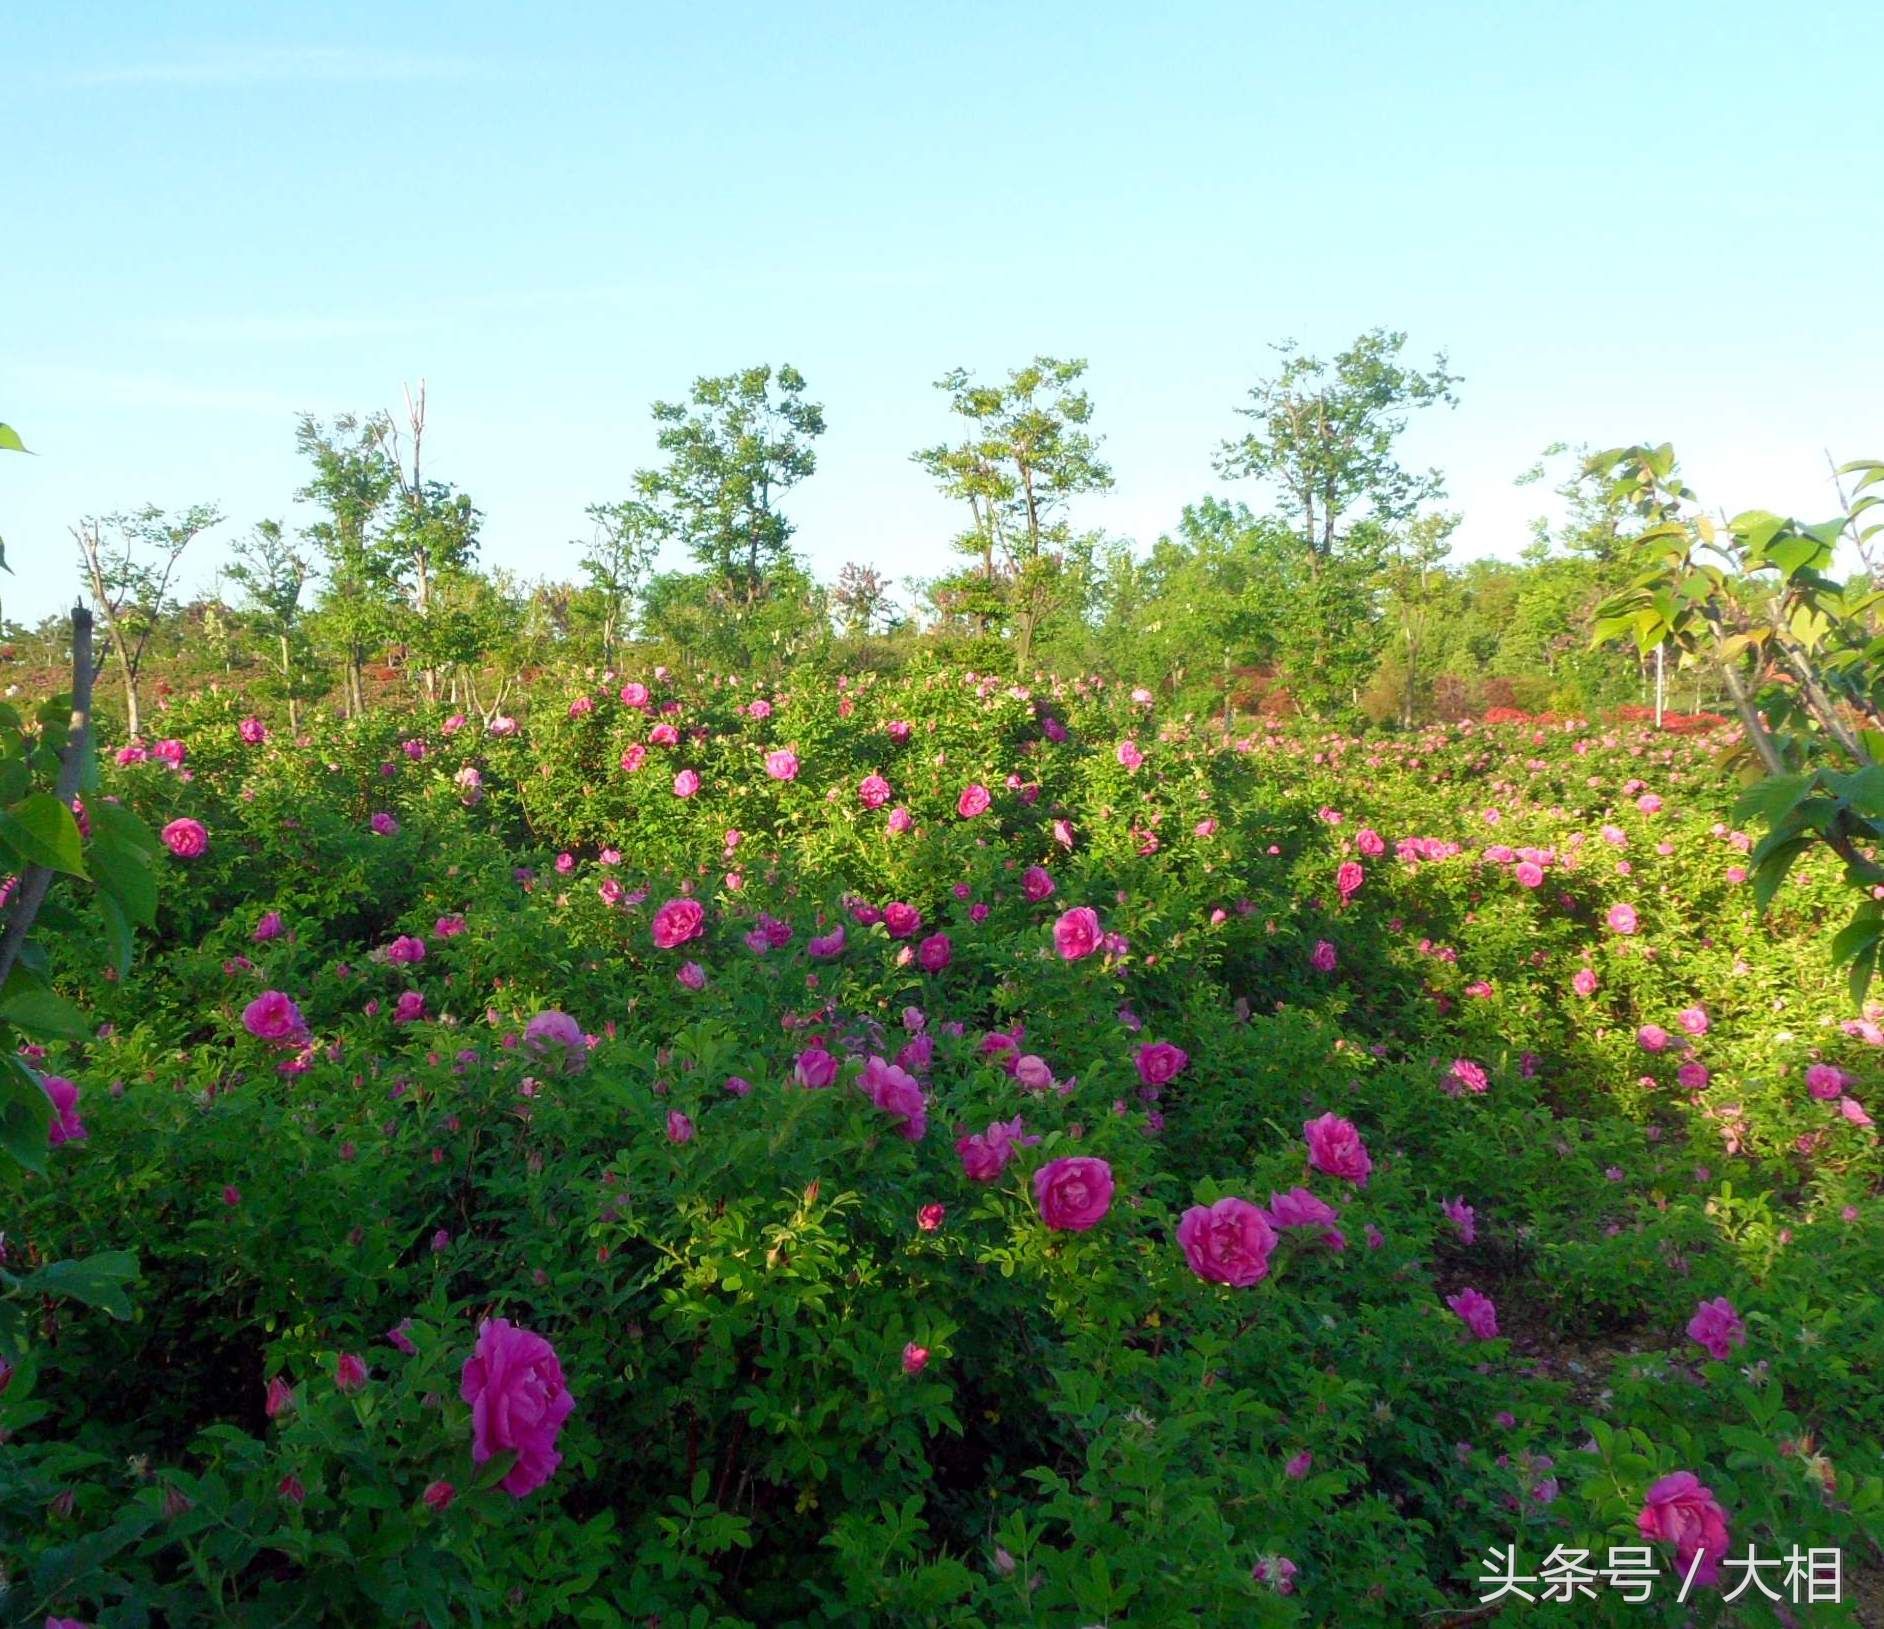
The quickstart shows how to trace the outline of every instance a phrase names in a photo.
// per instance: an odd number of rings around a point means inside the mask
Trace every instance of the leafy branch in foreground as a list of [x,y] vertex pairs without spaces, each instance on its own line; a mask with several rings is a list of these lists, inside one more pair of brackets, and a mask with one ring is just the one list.
[[1736,811],[1762,820],[1766,832],[1752,852],[1755,901],[1764,911],[1798,859],[1820,843],[1833,850],[1866,898],[1832,942],[1835,965],[1849,966],[1852,1001],[1862,1002],[1884,947],[1884,867],[1877,854],[1884,837],[1884,647],[1878,620],[1884,596],[1869,570],[1844,582],[1831,575],[1841,538],[1863,554],[1884,523],[1861,521],[1884,501],[1884,462],[1864,459],[1838,467],[1836,475],[1858,477],[1846,513],[1812,525],[1757,509],[1717,521],[1700,511],[1668,444],[1609,450],[1591,458],[1588,470],[1609,482],[1610,495],[1643,520],[1639,570],[1628,586],[1598,607],[1593,641],[1632,637],[1640,651],[1671,650],[1680,666],[1716,668],[1745,729],[1752,781]]

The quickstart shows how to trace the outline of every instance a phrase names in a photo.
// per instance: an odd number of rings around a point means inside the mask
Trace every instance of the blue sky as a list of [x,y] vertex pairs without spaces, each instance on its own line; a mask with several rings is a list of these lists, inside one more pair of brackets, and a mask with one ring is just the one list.
[[534,576],[574,575],[585,503],[621,495],[653,451],[648,402],[682,394],[693,376],[766,360],[796,363],[828,411],[818,473],[790,499],[800,546],[823,575],[855,558],[901,577],[938,570],[959,521],[906,455],[949,431],[935,379],[954,364],[997,372],[1038,352],[1084,356],[1117,487],[1074,518],[1148,543],[1217,480],[1209,457],[1279,337],[1329,352],[1376,323],[1406,329],[1414,352],[1449,351],[1463,404],[1418,426],[1409,453],[1448,472],[1461,554],[1516,554],[1543,499],[1511,482],[1548,441],[1674,440],[1698,490],[1726,506],[1830,512],[1824,456],[1884,455],[1878,104],[1884,9],[1874,4],[1087,4],[615,6],[107,4],[14,8],[0,60],[6,251],[0,255],[0,410],[38,455],[0,463],[0,529],[15,576],[0,579],[0,610],[33,621],[72,595],[69,522],[121,506],[216,501],[231,519],[185,570],[186,587],[209,584],[225,537],[265,516],[294,518],[293,414],[395,406],[404,380],[428,379],[432,465],[487,511],[486,560]]

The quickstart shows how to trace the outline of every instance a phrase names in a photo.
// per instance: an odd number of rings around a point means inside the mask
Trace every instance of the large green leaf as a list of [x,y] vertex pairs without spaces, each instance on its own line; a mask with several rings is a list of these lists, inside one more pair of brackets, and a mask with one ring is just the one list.
[[103,1252],[83,1259],[53,1262],[22,1281],[22,1289],[29,1293],[61,1295],[103,1312],[121,1321],[130,1319],[133,1308],[125,1292],[126,1286],[137,1281],[140,1270],[136,1254],[126,1251]]
[[9,980],[9,992],[0,999],[0,1018],[35,1037],[82,1041],[91,1037],[91,1027],[82,1010],[50,990],[21,985],[15,980]]
[[109,836],[130,847],[138,849],[154,857],[160,849],[160,839],[144,821],[121,804],[102,802],[88,810],[95,833]]
[[114,835],[101,834],[94,840],[89,857],[97,887],[120,905],[128,920],[147,927],[154,924],[158,890],[148,854],[144,850],[130,846]]
[[1797,773],[1768,776],[1743,792],[1734,804],[1733,813],[1736,819],[1756,817],[1769,826],[1775,824],[1788,813],[1813,786],[1816,779],[1816,773]]
[[82,878],[87,877],[81,837],[72,810],[50,793],[34,793],[0,814],[0,838],[24,861]]
[[28,1170],[44,1175],[48,1145],[48,1134],[53,1112],[51,1101],[31,1069],[17,1056],[0,1057],[0,1146]]

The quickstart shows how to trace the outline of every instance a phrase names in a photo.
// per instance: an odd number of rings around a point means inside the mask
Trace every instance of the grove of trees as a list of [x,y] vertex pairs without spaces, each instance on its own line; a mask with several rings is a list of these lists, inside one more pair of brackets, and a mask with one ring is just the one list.
[[[176,586],[187,549],[225,520],[211,505],[83,518],[72,526],[82,594],[94,609],[115,703],[137,729],[153,664],[185,682],[231,675],[296,718],[316,702],[353,717],[393,684],[493,715],[522,673],[559,658],[613,666],[629,648],[688,663],[758,668],[811,659],[892,664],[926,648],[991,671],[1157,675],[1168,701],[1201,715],[1260,709],[1405,726],[1502,707],[1572,712],[1653,699],[1654,665],[1622,637],[1595,640],[1597,606],[1627,585],[1640,518],[1588,450],[1554,446],[1516,479],[1554,490],[1563,522],[1540,521],[1517,559],[1455,560],[1443,473],[1408,466],[1403,439],[1414,416],[1456,404],[1459,380],[1442,353],[1420,367],[1399,332],[1375,328],[1329,359],[1281,343],[1275,368],[1230,409],[1214,463],[1228,490],[1199,496],[1150,546],[1076,526],[1075,501],[1114,484],[1083,359],[1038,356],[996,378],[957,367],[940,377],[939,439],[910,455],[963,514],[959,568],[897,584],[862,561],[819,583],[794,545],[793,490],[816,475],[825,411],[796,367],[763,365],[695,380],[685,399],[652,404],[660,462],[629,477],[623,495],[587,506],[588,535],[567,545],[571,576],[527,579],[480,562],[482,515],[472,496],[428,472],[425,389],[408,394],[401,412],[300,419],[292,431],[303,466],[300,524],[265,516],[227,543],[228,560],[208,592],[185,598]],[[46,667],[65,662],[65,618],[0,626],[13,660]],[[1723,703],[1716,674],[1696,663],[1666,695],[1670,707]]]

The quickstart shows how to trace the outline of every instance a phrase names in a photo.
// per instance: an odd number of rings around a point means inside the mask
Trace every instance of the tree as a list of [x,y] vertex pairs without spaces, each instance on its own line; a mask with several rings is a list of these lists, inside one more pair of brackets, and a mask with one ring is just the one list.
[[1463,518],[1457,513],[1432,513],[1418,517],[1391,539],[1383,577],[1388,610],[1396,633],[1402,681],[1399,715],[1402,727],[1412,727],[1435,670],[1431,661],[1437,622],[1455,591],[1444,563],[1450,552],[1450,536]]
[[890,584],[887,578],[872,568],[851,561],[840,570],[838,581],[830,596],[844,632],[854,637],[868,636],[890,605]]
[[390,414],[380,413],[368,421],[367,430],[394,478],[400,501],[380,543],[390,577],[405,595],[413,620],[407,627],[407,639],[422,659],[422,678],[427,701],[436,700],[440,653],[431,626],[434,583],[440,576],[468,571],[475,558],[483,516],[465,495],[454,491],[450,484],[423,477],[423,457],[426,422],[426,386],[422,379],[416,395],[405,393],[406,431],[403,435]]
[[146,506],[132,513],[84,519],[71,528],[97,614],[117,664],[124,690],[129,737],[136,737],[142,728],[138,676],[151,638],[169,604],[169,594],[182,554],[200,533],[222,522],[220,513],[211,506],[196,505],[173,518],[154,506]]
[[593,526],[592,538],[580,563],[587,579],[574,604],[577,616],[598,626],[601,660],[605,666],[613,665],[616,650],[632,625],[636,603],[644,595],[648,573],[670,533],[669,518],[643,496],[606,504],[591,504],[585,511]]
[[777,506],[780,497],[816,470],[813,441],[826,430],[822,407],[804,399],[806,380],[794,367],[761,365],[726,376],[696,378],[688,403],[656,401],[652,410],[666,464],[637,478],[642,495],[659,507],[667,528],[684,542],[696,561],[726,587],[729,602],[747,614],[758,604],[767,575],[787,561],[794,526]]
[[1250,388],[1250,405],[1236,410],[1256,426],[1240,438],[1222,443],[1216,463],[1223,476],[1273,482],[1298,520],[1311,571],[1317,571],[1335,554],[1344,524],[1363,516],[1385,526],[1410,519],[1420,505],[1444,495],[1439,471],[1411,472],[1400,465],[1394,451],[1413,411],[1439,403],[1457,405],[1451,387],[1459,381],[1440,352],[1428,374],[1400,365],[1406,335],[1374,328],[1330,362],[1298,353],[1294,340],[1273,347],[1286,359],[1276,375]]
[[386,507],[400,477],[381,443],[375,422],[347,414],[326,425],[304,414],[296,430],[296,446],[314,467],[309,481],[296,494],[298,500],[318,505],[325,515],[305,532],[324,557],[326,581],[315,625],[343,656],[348,714],[356,717],[366,709],[362,674],[366,656],[385,635],[390,619],[391,574],[378,544]]
[[[1017,666],[1027,668],[1042,617],[1067,595],[1068,550],[1091,555],[1094,539],[1073,540],[1063,512],[1072,496],[1111,489],[1113,472],[1098,457],[1099,440],[1086,429],[1094,411],[1089,395],[1077,386],[1087,367],[1085,360],[1037,356],[1030,365],[1010,371],[1004,385],[977,385],[968,371],[957,367],[935,383],[950,397],[950,411],[969,422],[962,443],[919,449],[911,457],[931,474],[945,495],[969,504],[972,524],[956,546],[982,557],[984,586],[994,588],[998,556],[1008,571],[1005,599],[1015,625]],[[975,612],[986,630],[988,616],[986,600]]]
[[300,729],[300,704],[319,694],[322,687],[313,671],[309,644],[303,624],[302,594],[314,571],[304,552],[288,538],[279,520],[259,521],[249,535],[232,544],[233,563],[226,574],[248,597],[247,619],[256,634],[273,646],[275,654],[267,659],[280,695],[288,705],[291,730]]

